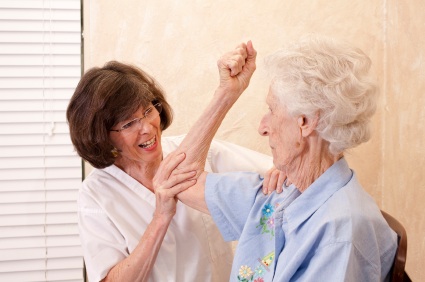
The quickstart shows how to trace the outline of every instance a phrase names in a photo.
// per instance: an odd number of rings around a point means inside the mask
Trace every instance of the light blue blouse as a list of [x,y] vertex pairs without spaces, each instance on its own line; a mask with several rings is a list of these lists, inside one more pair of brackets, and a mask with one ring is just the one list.
[[209,210],[225,240],[239,240],[229,281],[387,281],[397,246],[397,235],[387,224],[374,200],[363,189],[343,157],[326,171],[302,194],[292,184],[280,194],[274,193],[266,197],[261,191],[262,179],[258,174],[246,172],[207,175],[205,196]]

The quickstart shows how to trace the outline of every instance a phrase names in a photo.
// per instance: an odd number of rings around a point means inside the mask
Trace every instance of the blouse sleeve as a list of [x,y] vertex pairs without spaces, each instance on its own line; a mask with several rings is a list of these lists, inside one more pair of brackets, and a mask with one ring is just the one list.
[[239,238],[258,195],[262,194],[261,190],[263,179],[259,174],[250,172],[233,172],[229,173],[208,173],[205,185],[205,198],[209,211],[221,233],[226,241],[230,241],[239,240]]
[[128,256],[128,251],[123,237],[102,209],[97,205],[95,200],[87,193],[80,191],[78,201],[78,213],[80,240],[82,244],[87,274],[90,281],[100,281],[106,276],[110,269],[120,261],[124,259]]

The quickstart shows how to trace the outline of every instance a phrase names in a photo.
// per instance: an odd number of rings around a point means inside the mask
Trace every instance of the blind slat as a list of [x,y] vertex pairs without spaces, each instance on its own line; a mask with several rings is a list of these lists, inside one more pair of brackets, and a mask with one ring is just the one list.
[[74,156],[57,156],[55,157],[45,157],[42,159],[37,157],[13,158],[2,158],[2,162],[0,162],[0,169],[14,169],[35,168],[42,168],[46,167],[49,168],[72,167],[81,167],[81,161]]
[[53,77],[46,76],[42,77],[14,77],[0,78],[0,87],[4,89],[21,87],[19,88],[55,88],[56,86],[67,87],[75,87],[79,81],[78,77]]
[[0,77],[7,78],[25,77],[36,78],[62,77],[66,78],[67,77],[72,77],[74,81],[76,78],[80,78],[81,70],[79,66],[60,66],[50,67],[46,69],[44,66],[9,66],[5,67],[0,66]]
[[83,282],[84,280],[82,273],[82,269],[65,270],[63,269],[61,270],[57,270],[37,271],[30,271],[14,272],[10,272],[0,273],[0,281],[10,281],[31,282],[37,281],[62,282]]
[[69,9],[80,10],[80,1],[74,0],[73,1],[67,0],[52,0],[48,1],[38,0],[16,0],[12,1],[8,0],[0,0],[0,8],[32,9],[36,10],[37,9],[59,9],[64,10]]
[[62,88],[56,88],[42,89],[44,88],[30,89],[19,88],[13,89],[0,89],[0,99],[1,105],[5,101],[30,100],[32,101],[37,100],[44,100],[48,97],[54,96],[56,101],[63,100],[69,100],[73,93],[75,87],[69,88],[60,87]]
[[81,183],[81,176],[77,177],[76,176],[72,177],[66,177],[68,178],[56,179],[58,178],[52,179],[32,179],[6,180],[2,180],[0,187],[0,192],[17,191],[35,191],[44,190],[48,191],[53,190],[68,190],[73,189],[76,187],[80,187]]
[[71,235],[78,235],[78,227],[77,223],[73,224],[63,224],[45,225],[47,224],[39,225],[13,226],[6,226],[0,227],[0,238],[29,237],[36,236],[48,236]]
[[[62,122],[47,122],[43,123],[33,122],[28,122],[24,124],[22,123],[11,123],[7,124],[5,123],[0,123],[0,132],[1,130],[0,136],[7,134],[17,134],[15,135],[22,134],[48,134],[48,135],[68,133],[69,129],[66,123]],[[22,148],[16,148],[19,150]]]
[[72,145],[56,145],[54,146],[20,146],[15,148],[12,146],[0,146],[0,155],[6,157],[34,157],[57,156],[70,156],[75,155],[74,148]]
[[6,227],[7,226],[18,226],[29,225],[52,224],[59,224],[68,223],[74,224],[78,222],[76,213],[62,213],[40,214],[14,215],[0,216],[0,226]]
[[42,259],[38,259],[28,260],[24,262],[20,263],[12,262],[4,262],[0,263],[0,273],[6,273],[12,271],[32,271],[37,270],[45,266],[48,270],[61,269],[75,269],[79,267],[82,263],[82,258],[76,257],[72,257],[68,258],[54,258],[46,260]]
[[[20,110],[12,111],[6,111],[0,112],[0,123],[12,123],[43,123],[47,121],[61,122],[66,123],[66,117],[63,112],[66,108],[66,100],[59,100],[55,99],[54,101],[50,101],[44,100],[45,107],[50,107],[50,112],[45,112],[35,109],[30,110],[26,111],[18,111]],[[30,100],[23,103],[27,104],[31,103],[41,105],[43,104],[43,101],[38,99],[34,100]],[[19,101],[24,101],[22,100],[17,101],[11,100],[0,100],[1,103],[15,103],[15,107]],[[53,102],[59,109],[51,109]]]
[[38,32],[10,32],[0,31],[0,43],[6,42],[7,43],[43,43],[47,44],[54,43],[79,43],[79,41],[81,34],[80,32],[67,32],[69,33],[61,32],[48,33]]
[[23,31],[51,32],[74,32],[80,30],[80,22],[78,19],[72,20],[62,20],[48,21],[40,19],[41,20],[35,20],[19,21],[7,19],[0,19],[0,31],[8,31],[6,32],[14,31],[18,32]]
[[[9,43],[5,42],[5,43],[0,44],[0,54],[4,55],[5,54],[14,54],[29,55],[33,54],[44,55],[48,55],[52,54],[57,55],[79,55],[80,53],[81,47],[79,43],[33,43]],[[53,66],[54,69],[57,66]]]
[[[67,66],[79,66],[80,64],[79,60],[81,56],[72,54],[70,55],[64,55],[66,54],[59,55],[53,54],[45,56],[41,55],[31,55],[33,54],[26,55],[20,54],[16,55],[12,54],[8,54],[4,55],[0,55],[0,65],[3,66],[48,66],[52,65]],[[0,42],[2,35],[0,31]]]
[[47,77],[12,77],[0,78],[0,88],[18,88],[16,87],[24,88],[54,88],[59,86],[62,87],[67,87],[72,88],[76,86],[78,82],[78,77],[51,77],[45,76]]
[[[81,175],[81,167],[68,167],[64,168],[60,167],[61,168],[40,168],[18,169],[0,169],[0,180],[23,179],[50,179],[54,178],[58,179],[63,178],[68,178],[71,176],[77,177]],[[0,202],[4,201],[0,198]]]
[[[34,145],[34,146],[57,145],[70,145],[71,141],[69,135],[67,134],[68,132],[62,134],[55,131],[55,134],[51,136],[47,139],[43,134],[34,134],[30,135],[30,134],[25,135],[13,134],[7,134],[9,135],[2,134],[0,140],[0,146],[29,146]],[[20,162],[19,159],[14,160],[7,158],[12,162]],[[11,163],[10,168],[16,167]],[[2,164],[0,164],[0,168],[3,168]]]
[[22,249],[33,248],[46,247],[77,246],[77,248],[80,244],[79,235],[69,236],[48,236],[50,237],[42,236],[37,237],[32,235],[31,238],[3,238],[0,241],[0,248],[5,250],[10,249]]
[[[7,8],[0,8],[0,19],[5,20],[19,20],[23,21],[34,20],[46,20],[50,21],[63,20],[75,20],[80,21],[80,11],[77,9],[54,9],[50,10],[48,6],[44,9],[40,8],[36,9],[31,9]],[[16,1],[9,1],[14,3]]]
[[[64,202],[71,201],[75,202],[77,198],[77,191],[79,187],[75,187],[75,190],[46,191],[34,191],[12,192],[0,192],[0,205],[5,205],[0,208],[5,212],[1,215],[8,214],[12,214],[10,209],[11,204],[16,203],[16,208],[21,207],[25,207],[20,203],[38,203],[59,202],[57,201]],[[61,212],[62,207],[51,205],[50,208],[58,208],[57,212]],[[51,212],[54,213],[55,209],[51,209]],[[28,205],[29,210],[32,205]],[[75,212],[75,205],[73,210]],[[6,209],[9,207],[8,212]],[[43,208],[47,209],[47,206]],[[44,209],[42,210],[44,213]]]
[[81,247],[75,246],[63,246],[61,247],[35,248],[6,250],[0,250],[0,261],[6,261],[10,260],[12,261],[34,259],[51,258],[55,258],[76,257],[81,256]]
[[0,241],[0,248],[5,250],[8,249],[25,249],[29,248],[50,247],[56,247],[69,246],[67,247],[77,246],[77,248],[80,244],[79,235],[70,235],[66,236],[41,236],[37,237],[32,235],[31,238],[3,238]]
[[[76,195],[75,197],[76,192],[75,190],[70,199],[66,199],[62,198],[63,199],[57,201],[51,202],[51,199],[47,199],[46,201],[32,202],[33,200],[27,202],[8,204],[4,204],[0,203],[0,214],[6,215],[11,214],[15,215],[24,214],[54,213],[55,212],[63,213],[66,212],[75,212],[76,207],[75,205]],[[78,188],[76,186],[76,191]]]
[[68,105],[68,101],[64,100],[57,100],[50,96],[50,97],[46,95],[45,100],[26,100],[28,101],[22,100],[9,100],[3,101],[0,105],[0,111],[7,112],[13,112],[15,111],[19,112],[32,111],[30,112],[36,111],[49,113],[49,111],[65,111]]

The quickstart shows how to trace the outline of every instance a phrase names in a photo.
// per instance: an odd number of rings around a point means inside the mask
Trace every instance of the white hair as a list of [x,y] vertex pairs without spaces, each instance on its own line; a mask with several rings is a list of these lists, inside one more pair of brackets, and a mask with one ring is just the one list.
[[370,139],[370,120],[376,110],[377,98],[377,84],[369,74],[371,59],[359,49],[342,42],[338,42],[332,39],[314,36],[306,38],[299,42],[266,58],[266,64],[273,78],[271,86],[281,102],[292,116],[304,115],[308,117],[313,117],[319,112],[318,125],[316,129],[320,137],[329,142],[330,153],[337,154],[354,147]]

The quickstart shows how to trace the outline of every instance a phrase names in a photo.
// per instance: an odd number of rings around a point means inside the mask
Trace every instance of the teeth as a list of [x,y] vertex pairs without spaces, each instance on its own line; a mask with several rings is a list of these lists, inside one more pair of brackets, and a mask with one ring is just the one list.
[[143,143],[140,145],[139,146],[143,148],[149,148],[155,143],[156,139],[156,137],[155,137],[150,140],[144,143]]

